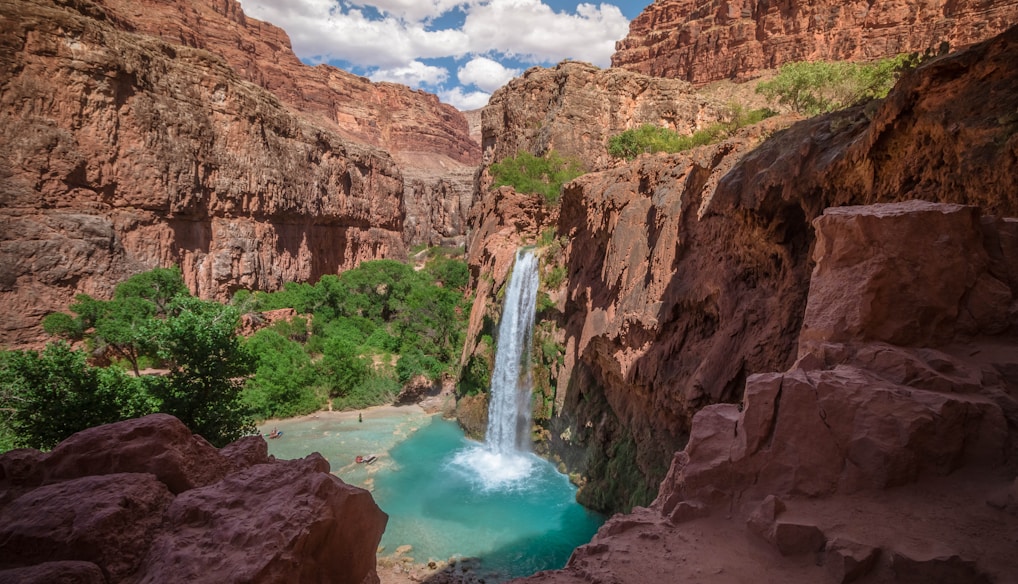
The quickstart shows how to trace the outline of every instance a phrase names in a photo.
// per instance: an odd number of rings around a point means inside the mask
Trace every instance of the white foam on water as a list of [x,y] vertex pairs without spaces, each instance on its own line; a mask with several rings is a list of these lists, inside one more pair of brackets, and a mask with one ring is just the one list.
[[533,455],[525,453],[505,453],[495,452],[484,446],[476,446],[461,450],[454,455],[450,463],[452,467],[461,471],[471,483],[485,492],[500,491],[513,491],[524,490],[532,484],[529,480],[534,473],[537,461]]

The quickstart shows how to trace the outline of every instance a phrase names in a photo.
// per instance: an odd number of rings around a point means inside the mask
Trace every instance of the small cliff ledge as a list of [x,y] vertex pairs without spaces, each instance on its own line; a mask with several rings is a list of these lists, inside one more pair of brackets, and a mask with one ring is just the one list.
[[787,62],[823,60],[869,60],[910,52],[938,51],[942,43],[948,43],[952,49],[962,48],[999,34],[1018,21],[1018,2],[1011,0],[965,0],[946,2],[935,0],[903,0],[880,2],[869,0],[802,2],[771,2],[759,0],[657,0],[632,21],[628,36],[617,44],[611,65],[649,75],[680,79],[699,84],[725,79],[746,79]]
[[365,490],[347,485],[329,473],[329,463],[316,453],[301,460],[278,461],[267,455],[267,445],[262,437],[247,437],[217,450],[170,415],[158,414],[94,428],[74,434],[49,453],[16,449],[0,456],[0,583],[79,582],[89,584],[189,582],[214,584],[287,582],[359,584],[376,580],[375,552],[388,519]]

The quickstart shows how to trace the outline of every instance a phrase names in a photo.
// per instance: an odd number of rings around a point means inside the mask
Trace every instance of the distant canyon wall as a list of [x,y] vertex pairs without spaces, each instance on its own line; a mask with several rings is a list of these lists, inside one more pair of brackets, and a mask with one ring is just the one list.
[[747,79],[787,62],[804,61],[872,60],[902,53],[939,51],[942,44],[959,49],[999,34],[1018,21],[1018,3],[1013,0],[965,0],[946,2],[942,0],[901,0],[889,2],[864,1],[776,2],[764,0],[657,0],[632,21],[628,36],[617,43],[611,66],[655,76],[686,80],[697,85],[725,79]]
[[[293,54],[283,31],[244,16],[236,2],[115,2],[20,0],[0,5],[0,145],[6,153],[0,164],[0,308],[7,316],[0,327],[0,344],[17,345],[41,340],[40,320],[47,312],[64,309],[77,292],[106,297],[121,279],[156,266],[180,265],[189,288],[201,297],[227,299],[238,288],[273,290],[288,281],[306,281],[354,267],[363,260],[404,257],[410,243],[461,243],[479,146],[470,136],[466,118],[433,96],[390,84],[375,84],[332,68],[304,66]],[[438,178],[431,168],[450,168],[450,176]]]

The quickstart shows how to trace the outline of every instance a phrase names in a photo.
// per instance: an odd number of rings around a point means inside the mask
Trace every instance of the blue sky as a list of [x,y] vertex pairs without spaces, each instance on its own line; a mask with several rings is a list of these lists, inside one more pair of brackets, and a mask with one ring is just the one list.
[[629,22],[653,0],[608,1],[596,3],[561,0],[240,0],[246,14],[282,27],[289,34],[295,53],[308,64],[327,63],[377,81],[392,81],[437,94],[442,100],[464,110],[483,107],[493,91],[532,65],[549,66],[568,58],[608,67],[615,42],[627,35]]

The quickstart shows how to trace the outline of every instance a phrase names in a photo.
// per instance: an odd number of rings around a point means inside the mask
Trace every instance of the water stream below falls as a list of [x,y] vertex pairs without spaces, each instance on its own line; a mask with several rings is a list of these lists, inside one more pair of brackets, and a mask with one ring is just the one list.
[[[333,471],[347,482],[369,488],[380,507],[390,515],[382,541],[384,557],[404,546],[412,546],[405,555],[421,563],[459,558],[479,558],[476,575],[489,583],[563,567],[573,549],[589,540],[605,519],[575,503],[575,488],[552,465],[529,452],[532,375],[529,360],[538,284],[538,259],[531,251],[518,251],[516,261],[505,295],[489,398],[489,422],[484,445],[467,440],[456,423],[423,415],[419,409],[393,408],[369,411],[362,420],[340,414],[321,414],[318,418],[279,422],[282,438],[270,441],[270,452],[280,458],[293,458],[318,450],[331,462]],[[379,455],[371,465],[354,463],[356,455]]]
[[[366,412],[361,423],[354,417],[324,412],[317,417],[280,421],[272,425],[284,432],[281,438],[269,441],[269,452],[279,458],[298,458],[318,450],[329,460],[334,473],[348,483],[370,489],[377,504],[390,516],[383,538],[381,556],[392,555],[401,545],[413,546],[405,555],[420,563],[446,560],[455,557],[480,559],[476,574],[490,582],[532,574],[538,571],[563,567],[574,547],[588,542],[605,518],[575,503],[575,487],[549,463],[531,454],[519,454],[523,463],[515,480],[509,480],[504,470],[494,473],[478,473],[476,463],[464,464],[464,455],[485,448],[466,438],[455,422],[423,414],[417,407],[384,409]],[[354,463],[357,454],[376,453],[380,458],[371,465]]]

